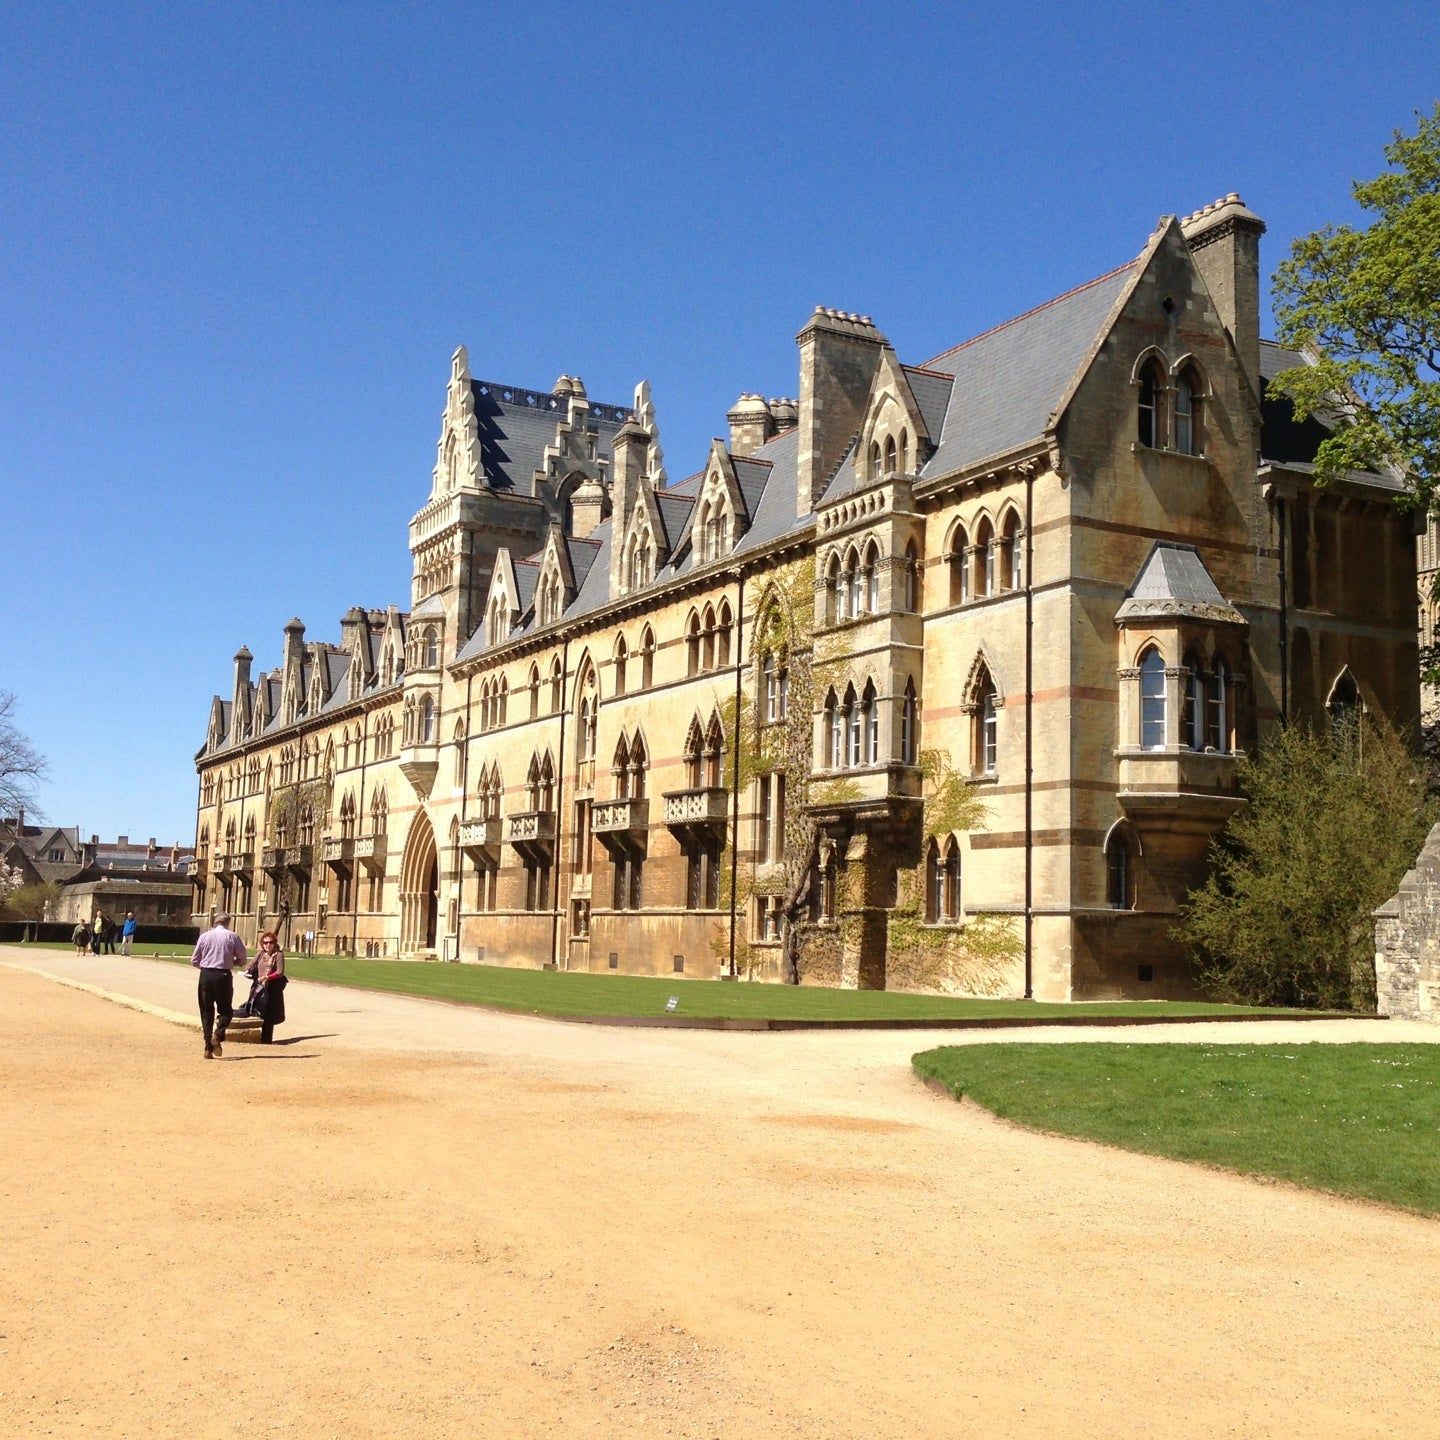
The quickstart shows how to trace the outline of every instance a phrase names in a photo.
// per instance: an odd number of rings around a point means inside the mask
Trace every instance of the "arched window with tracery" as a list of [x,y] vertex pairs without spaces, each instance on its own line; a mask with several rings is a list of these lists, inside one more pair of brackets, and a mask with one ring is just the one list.
[[858,768],[861,762],[862,749],[863,719],[854,686],[850,683],[846,689],[842,703],[842,708],[845,719],[845,768]]
[[692,719],[687,733],[684,753],[686,784],[688,788],[694,789],[702,787],[704,772],[704,737],[698,716]]
[[717,616],[714,655],[714,668],[722,668],[729,665],[730,659],[733,622],[731,609],[728,600],[722,600]]
[[538,718],[540,711],[540,677],[538,665],[532,662],[529,672],[527,686],[529,694],[529,710],[531,719]]
[[616,637],[614,652],[614,687],[616,695],[623,695],[626,691],[628,652],[628,647],[623,634]]
[[1023,535],[1019,515],[1013,508],[1003,517],[999,547],[999,578],[1000,588],[1012,591],[1022,589],[1024,584],[1023,573],[1024,549]]
[[1208,676],[1201,658],[1193,650],[1184,657],[1182,683],[1184,687],[1181,732],[1181,744],[1197,752],[1205,749],[1205,736]]
[[974,593],[978,598],[996,593],[997,555],[994,528],[987,516],[981,522],[976,531]]
[[654,633],[647,624],[642,633],[640,647],[641,666],[640,671],[640,683],[643,690],[649,690],[653,684],[653,666],[656,647]]
[[629,783],[629,797],[637,800],[645,798],[647,787],[648,754],[643,735],[637,732],[630,750],[629,765],[630,774]]
[[723,783],[723,762],[725,750],[725,740],[723,727],[717,713],[712,716],[706,731],[705,742],[705,786],[718,789]]
[[426,745],[434,744],[436,736],[436,715],[434,698],[427,694],[421,700],[419,707],[418,743]]
[[853,619],[859,618],[864,612],[864,578],[858,553],[853,546],[847,551],[846,560],[845,579],[847,594],[846,608],[848,618]]
[[922,573],[920,555],[916,543],[912,540],[906,546],[903,562],[897,576],[897,608],[908,613],[920,610],[920,589]]
[[707,672],[715,668],[716,645],[716,619],[713,605],[706,604],[703,614],[701,654],[701,669]]
[[900,747],[900,763],[911,766],[918,764],[919,750],[919,717],[917,696],[913,679],[907,679],[901,708]]
[[970,708],[972,713],[971,759],[972,773],[991,777],[997,772],[998,756],[998,696],[996,686],[988,670],[982,666],[975,680]]
[[951,531],[946,557],[949,582],[949,603],[953,605],[969,602],[970,594],[970,557],[967,530],[958,523]]
[[622,732],[612,759],[612,771],[615,797],[622,800],[630,798],[630,749],[627,737]]
[[879,581],[880,555],[878,547],[872,539],[866,546],[862,563],[862,584],[865,611],[872,615],[878,614],[880,610]]
[[556,656],[551,662],[549,675],[550,707],[551,713],[557,713],[562,709],[564,701],[563,680],[563,674],[560,659]]
[[1198,456],[1204,453],[1204,410],[1203,383],[1194,365],[1186,365],[1176,380],[1174,395],[1174,448],[1181,453]]
[[959,841],[952,835],[945,846],[943,865],[943,884],[941,917],[942,923],[960,924],[962,912],[962,882],[961,851]]
[[895,437],[892,435],[886,438],[885,447],[885,473],[891,475],[897,472],[897,451]]
[[867,766],[878,765],[880,757],[880,721],[878,697],[873,681],[867,680],[860,699],[861,735],[861,763]]
[[698,613],[692,609],[688,618],[686,628],[686,641],[687,675],[693,676],[700,673],[702,656],[702,623]]
[[1150,646],[1142,655],[1139,666],[1140,694],[1140,745],[1144,750],[1162,750],[1166,743],[1166,718],[1167,704],[1165,662],[1157,648]]
[[1137,433],[1139,445],[1150,448],[1158,448],[1164,443],[1163,414],[1164,377],[1157,360],[1151,357],[1142,364],[1138,376],[1137,419]]
[[845,750],[845,719],[843,709],[833,688],[827,692],[824,706],[826,758],[829,770],[839,770],[844,768]]
[[848,587],[843,573],[841,560],[838,552],[832,552],[826,571],[826,609],[828,622],[832,624],[843,623],[848,617]]
[[1137,897],[1136,846],[1128,825],[1118,823],[1111,831],[1105,842],[1106,887],[1107,903],[1112,908],[1120,910],[1132,910],[1136,908]]

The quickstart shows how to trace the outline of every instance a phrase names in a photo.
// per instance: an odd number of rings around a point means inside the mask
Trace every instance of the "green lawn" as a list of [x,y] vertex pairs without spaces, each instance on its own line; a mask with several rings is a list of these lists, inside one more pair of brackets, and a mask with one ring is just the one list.
[[1429,1214],[1440,1214],[1440,1044],[1142,1045],[1102,1043],[944,1047],[915,1056],[915,1070],[974,1100],[1000,1116],[1040,1130],[1096,1140],[1130,1149],[1289,1181],[1337,1194],[1376,1200]]
[[638,977],[606,973],[569,973],[488,966],[373,960],[344,957],[288,957],[287,970],[295,978],[546,1015],[655,1017],[665,1015],[668,997],[679,997],[675,1013],[680,1018],[790,1019],[829,1020],[1020,1018],[1037,1020],[1105,1015],[1188,1015],[1250,1012],[1243,1007],[1145,1002],[1129,1004],[1050,1004],[1004,1000],[963,1000],[921,995],[770,984]]

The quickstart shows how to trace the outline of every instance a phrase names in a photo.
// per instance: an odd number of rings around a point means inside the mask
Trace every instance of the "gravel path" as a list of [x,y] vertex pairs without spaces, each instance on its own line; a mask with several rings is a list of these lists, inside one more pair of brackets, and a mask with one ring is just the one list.
[[1391,1211],[1014,1129],[921,1089],[907,1068],[910,1054],[933,1043],[1074,1040],[1320,1042],[1351,1039],[1440,1039],[1437,1028],[1356,1022],[1011,1032],[737,1034],[589,1028],[362,992],[292,984],[282,1046],[228,1045],[223,1061],[203,1062],[197,1033],[26,972],[31,966],[188,1019],[194,979],[182,966],[0,949],[0,1089],[7,1121],[0,1198],[0,1434],[167,1436],[990,1436],[1428,1435],[1440,1430],[1435,1329],[1440,1225]]

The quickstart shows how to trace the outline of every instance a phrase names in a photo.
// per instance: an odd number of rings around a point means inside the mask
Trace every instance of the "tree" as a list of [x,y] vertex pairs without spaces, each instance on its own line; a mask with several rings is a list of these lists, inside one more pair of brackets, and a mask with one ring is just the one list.
[[57,882],[20,884],[0,899],[0,910],[20,919],[43,920],[52,918],[61,897],[61,888]]
[[36,809],[35,787],[46,775],[46,764],[14,722],[15,696],[8,691],[0,691],[0,816],[17,816],[21,808]]
[[1198,955],[1203,983],[1220,997],[1249,1003],[1324,1008],[1373,1008],[1374,999],[1372,912],[1394,892],[1440,811],[1426,789],[1423,770],[1402,739],[1386,726],[1364,719],[1319,733],[1295,725],[1279,729],[1239,765],[1240,788],[1249,803],[1234,816],[1213,846],[1211,877],[1187,899],[1179,932]]
[[1428,512],[1436,510],[1436,488],[1440,481],[1440,104],[1431,115],[1417,113],[1418,129],[1412,137],[1398,131],[1383,153],[1393,168],[1374,179],[1351,184],[1356,203],[1376,217],[1367,229],[1331,225],[1297,240],[1274,276],[1274,304],[1281,341],[1315,362],[1285,371],[1269,383],[1272,391],[1289,396],[1300,419],[1313,415],[1334,428],[1315,456],[1317,482],[1323,485],[1353,470],[1392,470],[1402,475],[1412,502]]

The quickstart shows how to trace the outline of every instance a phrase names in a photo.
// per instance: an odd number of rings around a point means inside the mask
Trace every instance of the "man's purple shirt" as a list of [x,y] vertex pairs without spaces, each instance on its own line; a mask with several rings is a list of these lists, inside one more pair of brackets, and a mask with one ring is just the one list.
[[199,935],[192,957],[191,965],[198,968],[207,969],[227,970],[233,965],[243,964],[247,957],[246,947],[236,934],[222,926],[215,926]]

